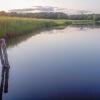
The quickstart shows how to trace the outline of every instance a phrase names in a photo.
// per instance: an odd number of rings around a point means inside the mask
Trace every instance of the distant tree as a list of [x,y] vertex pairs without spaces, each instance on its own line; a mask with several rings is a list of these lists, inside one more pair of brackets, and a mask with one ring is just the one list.
[[0,11],[0,16],[7,16],[9,14],[4,11]]

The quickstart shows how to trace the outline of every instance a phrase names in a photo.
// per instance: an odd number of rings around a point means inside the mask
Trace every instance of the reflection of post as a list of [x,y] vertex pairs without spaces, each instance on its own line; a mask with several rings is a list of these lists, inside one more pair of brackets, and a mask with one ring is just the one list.
[[7,93],[8,91],[8,84],[9,74],[9,70],[10,66],[9,65],[7,53],[5,40],[3,39],[1,39],[0,42],[0,56],[2,67],[1,81],[0,92],[0,100],[2,100],[2,97],[3,93]]

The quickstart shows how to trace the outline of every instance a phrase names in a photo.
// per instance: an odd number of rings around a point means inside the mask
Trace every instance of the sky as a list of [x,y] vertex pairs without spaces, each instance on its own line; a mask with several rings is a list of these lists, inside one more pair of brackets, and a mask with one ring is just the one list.
[[0,10],[7,10],[5,11],[12,9],[18,9],[25,8],[29,8],[33,6],[51,6],[63,8],[73,9],[82,10],[88,10],[92,11],[91,10],[95,11],[100,12],[100,0],[0,0]]

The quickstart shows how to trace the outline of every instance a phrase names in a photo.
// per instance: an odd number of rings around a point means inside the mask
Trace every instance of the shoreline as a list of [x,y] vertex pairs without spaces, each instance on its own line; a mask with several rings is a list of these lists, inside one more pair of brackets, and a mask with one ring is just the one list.
[[16,37],[21,35],[33,33],[39,30],[51,28],[51,29],[54,28],[62,28],[69,25],[92,25],[96,23],[95,21],[91,20],[67,20],[63,19],[65,20],[61,20],[45,19],[38,19],[28,18],[12,17],[1,17],[0,15],[0,38],[11,38]]

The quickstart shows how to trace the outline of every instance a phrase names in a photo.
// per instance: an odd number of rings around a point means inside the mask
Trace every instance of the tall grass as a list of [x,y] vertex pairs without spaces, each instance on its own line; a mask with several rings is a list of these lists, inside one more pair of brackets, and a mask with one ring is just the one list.
[[[80,23],[78,24],[82,23],[80,24],[84,23],[79,21],[65,20],[56,20],[42,19],[38,19],[26,18],[10,17],[2,17],[4,16],[0,17],[0,37],[11,37],[23,34],[27,34],[33,32],[37,31],[35,30],[40,30],[44,28],[50,28],[54,27],[63,26],[71,24]],[[84,21],[85,23],[87,22],[85,21]],[[92,21],[87,21],[90,22]]]
[[10,37],[23,34],[24,33],[28,33],[33,32],[37,30],[39,30],[43,28],[51,28],[55,26],[58,26],[62,23],[57,23],[56,21],[50,20],[37,19],[25,18],[10,17],[0,17],[0,37],[6,37],[4,36],[9,37]]

